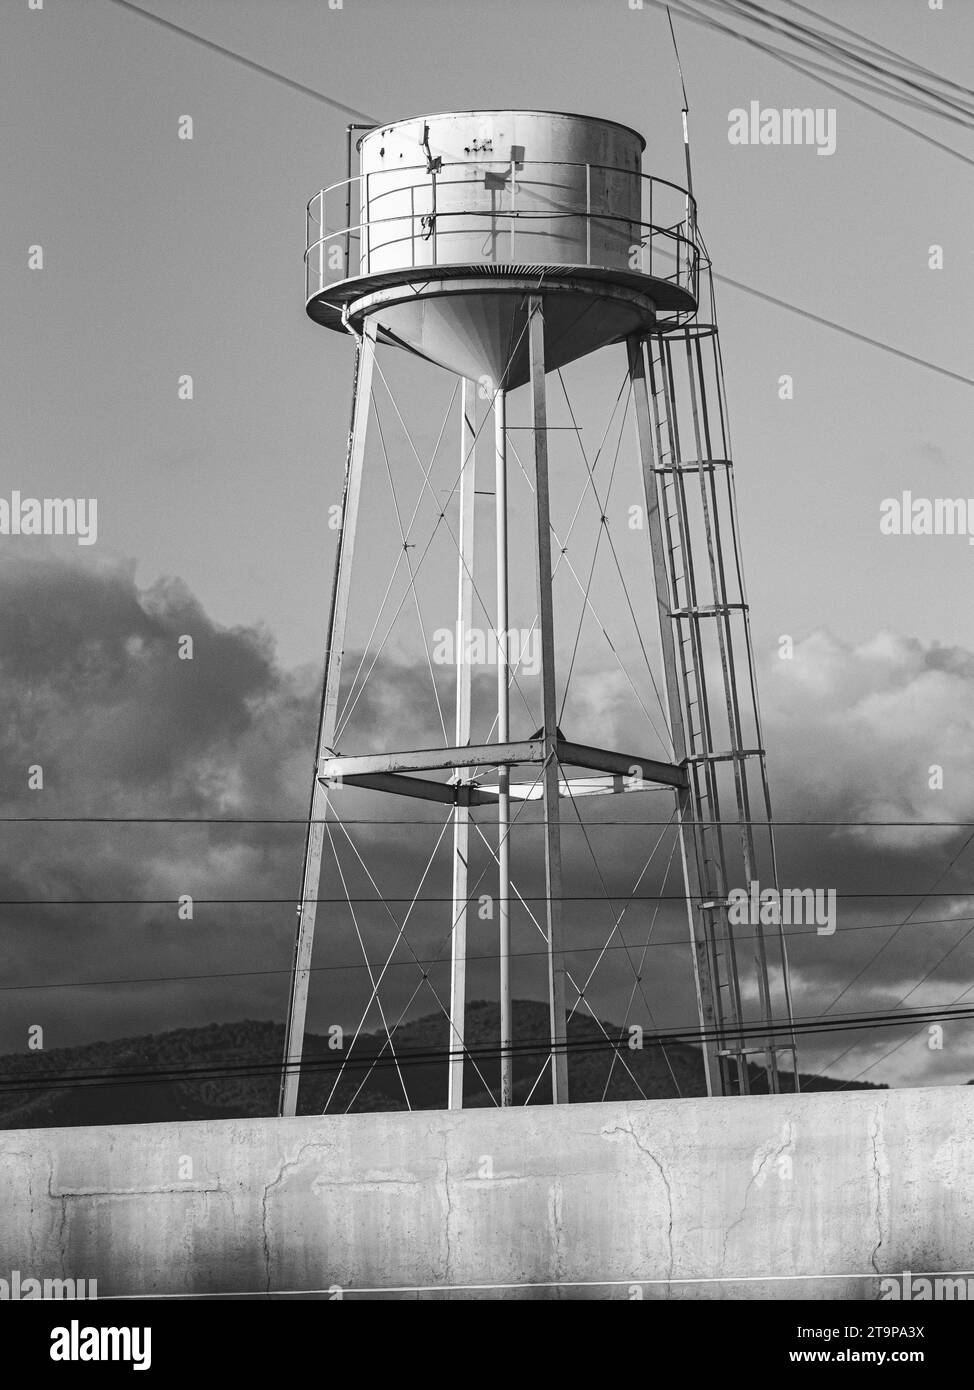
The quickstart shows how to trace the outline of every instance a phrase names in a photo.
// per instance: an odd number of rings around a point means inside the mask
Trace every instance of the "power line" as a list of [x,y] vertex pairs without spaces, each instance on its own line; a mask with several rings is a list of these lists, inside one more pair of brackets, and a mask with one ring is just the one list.
[[[0,899],[0,907],[67,906],[179,906],[179,896],[166,898],[66,899]],[[921,901],[931,897],[966,898],[974,896],[974,887],[965,890],[933,892],[883,890],[870,892],[807,887],[803,889],[786,889],[781,891],[804,893],[835,893],[836,901],[865,899],[878,900],[921,897]],[[303,900],[320,904],[368,904],[396,903],[441,904],[454,902],[451,895],[400,896],[385,893],[381,897],[369,896],[314,897]],[[295,905],[295,895],[283,897],[262,897],[208,898],[186,895],[192,897],[194,907],[206,905]],[[623,888],[610,896],[611,901],[651,902],[670,901],[684,903],[695,900],[685,893],[629,895]],[[549,900],[570,903],[605,902],[604,894],[562,894]],[[519,894],[521,901],[547,903],[549,899],[545,894]]]
[[[281,975],[290,977],[291,969],[276,968],[241,971],[225,971],[161,976],[112,978],[0,985],[0,992],[30,992],[79,988],[93,988],[118,985],[139,985],[270,977]],[[307,967],[310,974],[346,973],[384,966],[383,958]],[[641,943],[641,949],[689,948],[688,936],[684,933],[674,938],[661,938]],[[913,920],[909,924],[912,928],[939,925],[954,926],[972,922],[972,917],[952,916]],[[573,945],[569,951],[574,956],[626,950],[626,946],[594,943],[590,946]],[[898,923],[861,923],[843,928],[843,937],[854,932],[893,930]],[[399,961],[400,968],[447,966],[447,962],[438,956]],[[547,959],[547,950],[512,949],[512,957],[520,960]],[[493,962],[499,959],[497,952],[469,953],[465,957],[468,962]],[[758,933],[734,932],[735,943],[758,939]],[[812,935],[813,931],[784,931],[789,940]]]
[[[347,114],[375,123],[375,117],[333,100],[322,93],[171,22],[154,15],[127,0],[109,0],[114,4],[267,77],[280,82],[291,89],[325,103]],[[974,385],[974,379],[952,371],[823,317],[725,276],[716,275],[716,279],[733,287],[879,349],[967,385]],[[974,161],[949,146],[945,145],[838,87],[832,87],[851,100],[967,163],[974,165]],[[771,56],[777,56],[774,50],[704,16],[681,8],[678,13],[692,21],[768,51]],[[665,0],[648,0],[657,8],[666,9]],[[799,65],[786,58],[780,58],[791,66],[802,70]]]
[[711,271],[712,277],[716,280],[764,301],[838,332],[855,340],[865,343],[903,360],[969,386],[974,386],[974,378],[962,374],[905,351],[885,342],[814,313],[808,310],[724,275]]
[[[851,979],[844,986],[827,1007],[825,1012],[828,1013],[843,996],[862,976],[866,971],[871,969],[882,954],[908,924],[913,915],[927,898],[934,895],[932,891],[919,898],[916,904],[889,937]],[[900,1006],[926,981],[933,972],[971,933],[973,927],[943,955],[899,1001]],[[939,875],[933,885],[934,891],[947,876],[974,838],[973,831]],[[826,1065],[826,1070],[840,1061],[853,1049],[850,1047]]]
[[[943,963],[974,931],[973,924],[956,943],[947,950],[901,998],[894,1007],[898,1008],[902,1006],[908,998],[918,990]],[[848,1047],[836,1058],[828,1064],[829,1069],[834,1066],[852,1051],[855,1047]],[[954,1006],[970,991],[970,986],[951,1002]],[[907,1040],[897,1046],[904,1045]]]
[[129,0],[108,0],[112,4],[193,42],[250,70],[270,78],[295,91],[327,105],[345,114],[372,122],[372,117],[350,106],[327,96],[315,89],[290,78],[283,74],[245,57],[190,30],[143,9]]
[[[388,826],[420,826],[442,828],[442,820],[354,818],[261,817],[58,816],[0,816],[0,824],[176,824],[199,825],[222,824],[257,825],[294,825],[305,827],[309,824]],[[972,828],[974,821],[930,819],[900,820],[879,819],[873,820],[772,820],[736,818],[732,820],[701,820],[685,819],[679,823],[685,827],[716,826],[735,828],[745,825],[762,828],[924,828],[939,829]],[[659,820],[609,820],[588,822],[587,829],[625,827],[634,829],[676,825],[672,817]],[[545,824],[543,818],[524,823],[528,829]],[[671,792],[672,788],[662,787],[654,790]]]
[[[255,63],[191,32],[158,17],[125,0],[112,0],[116,5],[138,14],[213,51],[229,57],[246,67],[261,74],[282,82],[294,90],[313,97],[339,110],[359,116],[364,114],[335,101],[260,64]],[[974,385],[973,379],[940,367],[874,339],[790,304],[725,277],[718,276],[717,279],[764,300],[814,321],[842,332],[849,336],[916,364],[938,372],[946,377],[957,380],[969,385]],[[170,903],[171,899],[156,900],[136,899],[116,899],[111,900],[10,900],[7,905],[13,906],[34,905],[72,905],[76,906],[99,905],[147,905]],[[715,25],[712,21],[708,21],[691,10],[681,10],[684,15],[719,31],[730,34],[734,38],[748,43],[774,56],[800,71],[807,69],[789,59],[776,50],[766,45],[761,44],[722,25]],[[828,81],[825,85],[881,116],[924,139],[930,138],[896,120],[888,114],[853,96],[840,87],[834,87]],[[223,903],[293,902],[293,898],[285,899],[198,899],[201,904]],[[912,894],[840,894],[842,898],[857,897],[883,897],[916,896]],[[813,38],[819,39],[832,49],[836,49],[837,45],[823,36],[815,35],[804,26],[791,26],[813,34]],[[929,141],[968,163],[974,163],[958,152],[936,141]],[[912,87],[926,92],[937,100],[946,101],[941,95],[931,92],[915,83],[909,83]],[[344,899],[321,899],[317,901],[328,901],[349,902],[353,901],[349,896]],[[641,897],[635,901],[662,901],[663,898]],[[761,6],[750,4],[748,8],[767,14]],[[597,897],[587,898],[575,897],[573,901],[597,901]],[[450,901],[450,899],[439,899],[429,898],[421,901]],[[754,22],[770,27],[765,20],[755,20]],[[878,71],[884,71],[874,64],[866,63]],[[894,937],[906,923],[904,921],[894,933]],[[376,901],[370,898],[354,900],[369,902]],[[405,899],[388,899],[390,902],[405,901]],[[938,896],[959,896],[955,894],[943,894]],[[676,900],[685,900],[675,895],[671,895]],[[951,103],[955,109],[960,110],[956,103]],[[740,16],[740,9],[733,11]],[[904,82],[908,79],[896,79]],[[879,949],[884,949],[889,942]],[[935,895],[928,893],[925,897]],[[633,824],[627,821],[622,824]]]
[[[974,1004],[961,1007],[912,1010],[905,1016],[889,1011],[783,1021],[753,1020],[719,1028],[681,1028],[642,1032],[643,1048],[682,1042],[725,1041],[840,1032],[915,1025],[919,1022],[974,1018]],[[398,1067],[408,1062],[429,1066],[459,1056],[473,1060],[489,1060],[509,1056],[546,1057],[555,1052],[573,1054],[600,1051],[631,1051],[628,1030],[616,1040],[601,1034],[566,1039],[554,1044],[543,1038],[505,1045],[487,1044],[454,1049],[435,1047],[397,1050],[394,1055],[362,1053],[359,1057],[309,1057],[301,1062],[302,1074],[331,1071]],[[52,1077],[27,1073],[0,1076],[0,1092],[65,1090],[117,1084],[165,1084],[170,1082],[280,1075],[281,1061],[258,1062],[189,1064],[181,1067],[73,1068]]]
[[[680,8],[676,12],[684,18],[757,49],[781,63],[845,97],[849,101],[871,112],[888,122],[960,161],[974,168],[974,160],[951,146],[910,125],[835,83],[809,71],[805,65],[785,55],[777,49],[690,9]],[[667,0],[646,0],[656,8],[665,8]],[[685,5],[687,0],[669,0],[672,4]]]
[[934,882],[933,889],[919,898],[915,905],[886,942],[884,942],[870,959],[844,987],[829,1006],[829,1010],[859,980],[865,971],[871,968],[908,922],[924,901],[933,896],[951,896],[934,892],[948,875],[974,838],[974,832],[971,833],[953,856]]
[[[827,72],[916,107],[970,129],[972,113],[970,108],[923,84],[892,70],[889,66],[872,60],[883,56],[876,52],[856,46],[844,45],[823,32],[783,16],[777,16],[753,0],[700,0],[700,2],[720,8],[775,34],[784,36],[799,46],[815,52],[856,71],[863,68],[895,85],[876,88],[864,79],[825,68]],[[934,100],[935,105],[920,101],[902,91],[903,86]],[[819,67],[809,61],[810,68]]]
[[904,67],[919,74],[933,79],[968,97],[974,98],[974,91],[924,66],[852,28],[837,21],[795,0],[784,0],[785,3],[819,21],[863,41],[872,50],[894,60]]
[[[838,1089],[843,1089],[856,1083],[866,1072],[886,1059],[915,1038],[918,1034],[914,1034],[909,1037],[903,1039],[864,1067],[852,1078],[846,1079]],[[967,987],[953,1002],[954,1006],[970,992],[971,987]]]
[[[968,939],[974,930],[974,924],[963,934],[963,936],[945,951],[938,959],[920,978],[897,1002],[896,1008],[902,1006],[908,998],[918,990],[943,963],[960,946]],[[960,854],[966,846],[966,843],[946,868],[941,876],[941,880],[953,866]],[[830,1066],[834,1065],[845,1057],[852,1048],[848,1048],[829,1064]],[[907,925],[912,914],[911,912],[894,934],[894,938],[898,934],[901,929]],[[967,994],[971,991],[969,986],[952,1003],[956,1004]],[[891,937],[874,957],[872,961],[866,964],[872,964],[884,948],[889,945],[893,938]],[[839,995],[833,1003],[837,1002]],[[856,981],[852,980],[850,985]],[[847,985],[846,990],[851,986]],[[920,905],[918,901],[917,907]],[[842,993],[846,992],[843,989]]]

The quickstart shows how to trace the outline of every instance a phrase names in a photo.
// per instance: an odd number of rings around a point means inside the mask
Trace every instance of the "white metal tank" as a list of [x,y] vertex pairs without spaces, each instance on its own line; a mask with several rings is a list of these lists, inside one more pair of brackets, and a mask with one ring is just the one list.
[[[362,244],[360,274],[440,264],[598,265],[626,270],[641,218],[640,157],[645,143],[634,131],[612,122],[571,115],[520,111],[453,113],[399,122],[373,131],[361,140],[361,223],[370,229]],[[427,149],[441,168],[429,174]]]
[[687,316],[695,311],[698,256],[694,204],[683,188],[641,174],[644,141],[636,131],[612,121],[578,115],[520,110],[458,112],[412,118],[370,130],[359,142],[360,171],[353,179],[324,190],[309,204],[308,313],[318,321],[336,329],[374,317],[380,336],[465,376],[512,388],[527,379],[524,296],[531,291],[545,296],[546,361],[550,369],[649,326],[661,316]]

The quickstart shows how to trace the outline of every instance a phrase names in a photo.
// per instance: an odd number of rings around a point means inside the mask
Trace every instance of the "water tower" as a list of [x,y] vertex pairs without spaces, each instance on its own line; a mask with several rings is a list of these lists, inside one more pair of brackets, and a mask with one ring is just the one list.
[[[739,548],[722,373],[706,257],[690,192],[642,172],[643,137],[616,122],[571,114],[507,110],[434,114],[370,129],[358,140],[359,172],[313,197],[308,209],[307,312],[315,322],[355,339],[353,396],[287,1030],[280,1110],[296,1113],[326,830],[342,798],[357,790],[394,798],[406,812],[425,803],[446,817],[450,892],[439,906],[449,950],[447,1092],[451,1108],[464,1103],[464,1066],[474,1053],[466,1032],[469,941],[484,883],[471,881],[472,834],[490,828],[490,917],[499,1007],[499,1081],[494,1104],[514,1102],[511,915],[529,913],[542,945],[549,1026],[545,1062],[553,1102],[568,1101],[568,1023],[586,993],[565,957],[565,807],[591,796],[619,801],[654,791],[670,799],[708,1093],[746,1094],[760,1065],[772,1090],[782,1086],[781,1055],[789,1052],[788,1085],[797,1077],[784,936],[755,923],[742,932],[730,924],[726,897],[733,886],[777,885],[769,799]],[[389,345],[459,379],[459,449],[453,487],[437,493],[454,548],[454,565],[439,577],[455,614],[450,723],[438,747],[383,747],[381,723],[370,747],[350,746],[339,706],[349,611],[376,557],[355,553],[369,518],[360,510],[378,345]],[[599,729],[563,729],[558,684],[570,657],[556,628],[552,576],[565,549],[552,525],[551,502],[561,478],[550,466],[549,374],[610,345],[622,345],[639,491],[643,576],[635,585],[654,607],[665,750],[601,746]],[[536,722],[513,730],[511,704],[523,652],[511,651],[512,554],[530,533],[536,641]],[[471,725],[472,691],[483,701],[483,674],[463,637],[473,630],[475,602],[489,619],[496,642],[490,717],[478,735]],[[529,823],[528,868],[543,886],[531,907],[512,880],[512,851]],[[527,483],[530,506],[511,508],[508,485],[512,450]],[[527,388],[528,424],[513,428],[507,412]],[[385,969],[369,963],[370,1002],[380,1001]],[[368,670],[373,632],[358,653],[357,673]],[[406,531],[399,516],[400,543],[413,576]],[[381,1014],[393,1061],[393,1028]]]

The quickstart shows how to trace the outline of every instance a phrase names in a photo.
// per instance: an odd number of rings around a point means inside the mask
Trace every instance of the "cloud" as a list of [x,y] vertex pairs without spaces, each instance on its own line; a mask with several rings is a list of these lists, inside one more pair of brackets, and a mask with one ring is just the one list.
[[[211,621],[184,585],[172,580],[140,593],[130,565],[17,559],[3,564],[0,636],[3,724],[0,742],[0,809],[5,817],[122,817],[301,816],[308,800],[309,730],[313,737],[314,681],[311,671],[284,673],[275,666],[270,636],[252,629],[222,629]],[[278,827],[75,823],[10,825],[0,872],[0,896],[7,900],[63,899],[73,905],[6,907],[3,938],[13,983],[116,979],[268,968],[271,954],[241,907],[235,925],[220,907],[198,906],[192,922],[179,922],[174,902],[181,893],[205,899],[292,894],[302,832]],[[206,987],[182,985],[182,1007],[142,986],[16,992],[12,994],[3,1039],[8,1047],[23,1046],[25,1020],[48,1022],[49,1044],[183,1023],[241,1011],[240,987],[211,980]],[[282,941],[282,910],[270,905],[267,939]],[[193,637],[194,660],[179,660],[180,638]],[[249,982],[266,1008],[270,990],[257,976]],[[43,788],[28,788],[28,767],[42,768]],[[282,985],[275,980],[274,1003],[278,1011]]]
[[[779,813],[786,817],[801,809],[806,820],[827,808],[832,818],[852,820],[962,820],[974,809],[974,709],[970,703],[974,677],[974,655],[957,648],[946,648],[883,632],[857,646],[842,643],[823,630],[796,644],[793,659],[770,661],[762,685],[766,708],[766,737],[790,762],[796,755],[807,775],[799,779],[784,772],[784,797],[778,796]],[[947,843],[956,832],[948,827],[925,841],[885,831],[854,832],[856,840],[893,845],[902,853],[926,853],[921,847]],[[930,786],[937,767],[943,770],[943,789]]]
[[[132,565],[85,559],[6,562],[0,570],[0,812],[5,816],[294,818],[295,824],[8,824],[0,867],[7,982],[0,1049],[22,1048],[30,1024],[43,1023],[49,1046],[245,1016],[281,1019],[285,1007],[318,705],[320,668],[281,669],[266,631],[218,626],[178,580],[139,589]],[[930,831],[831,826],[778,830],[782,886],[836,888],[841,896],[836,936],[805,935],[789,941],[798,1014],[819,1014],[863,970],[834,1011],[891,1008],[929,970],[930,980],[908,998],[909,1005],[947,1002],[965,988],[974,958],[971,899],[918,895],[935,885],[968,833],[944,822],[974,819],[974,654],[884,632],[855,646],[819,630],[796,644],[793,661],[772,657],[760,676],[774,805],[781,821],[934,820]],[[341,807],[348,823],[326,845],[311,1012],[312,1026],[355,1025],[372,989],[360,961],[391,961],[383,986],[390,1023],[406,1008],[427,1014],[448,998],[450,859],[446,808],[347,790]],[[599,1016],[621,1019],[633,994],[631,1020],[667,1026],[693,1018],[685,922],[678,901],[655,906],[653,894],[679,892],[678,855],[662,883],[672,835],[639,882],[660,828],[638,825],[581,831],[573,808],[564,802],[566,892],[581,898],[565,908],[573,974],[583,981],[622,906],[640,883],[602,962],[589,995]],[[377,665],[342,738],[343,751],[436,745],[442,739],[427,672],[390,658]],[[581,669],[571,735],[583,738],[590,718],[601,740],[625,747],[636,730],[625,710],[632,693],[620,676]],[[971,1066],[970,1029],[948,1024],[943,1052],[910,1042],[868,1073],[869,1079],[963,1080]],[[803,1066],[823,1065],[854,1043],[837,1072],[849,1076],[905,1035],[836,1035],[804,1045]],[[471,918],[471,993],[496,994],[496,920]],[[515,929],[520,994],[543,992],[543,942],[521,908]],[[669,798],[649,792],[611,800],[612,819],[666,820]],[[471,879],[476,894],[491,892],[494,873],[490,817],[482,817],[485,840],[472,836]],[[537,917],[543,892],[539,856],[517,848],[514,879]],[[970,888],[970,849],[938,887],[938,894]],[[447,728],[452,727],[452,674],[435,671]],[[492,671],[478,679],[474,703],[490,704]],[[176,916],[180,893],[197,900],[191,923]],[[29,791],[27,768],[43,766],[44,790]],[[66,906],[15,906],[17,899],[68,899]],[[179,640],[193,637],[194,660],[179,660]],[[928,786],[933,764],[943,767],[943,790]],[[538,830],[525,830],[521,846],[539,845]],[[535,805],[524,810],[522,827],[538,822]],[[349,653],[345,670],[350,681],[359,658]],[[356,913],[337,901],[348,887]],[[632,963],[644,976],[633,991]]]
[[[779,820],[934,822],[927,827],[843,826],[778,831],[784,882],[838,888],[842,895],[836,936],[801,941],[791,949],[798,1012],[819,1014],[861,970],[862,975],[839,999],[834,1012],[940,1005],[954,1000],[966,986],[974,960],[973,899],[962,895],[970,886],[974,847],[960,854],[970,831],[948,822],[974,820],[974,653],[885,632],[851,645],[820,629],[796,644],[793,661],[772,658],[761,675],[775,811]],[[891,1061],[900,1076],[959,1079],[970,1063],[964,1053],[926,1051],[907,1043]],[[819,1064],[842,1051],[852,1036],[806,1047]],[[855,1055],[858,1067],[884,1049],[861,1037]],[[970,1029],[955,1023],[947,1031],[960,1048]]]

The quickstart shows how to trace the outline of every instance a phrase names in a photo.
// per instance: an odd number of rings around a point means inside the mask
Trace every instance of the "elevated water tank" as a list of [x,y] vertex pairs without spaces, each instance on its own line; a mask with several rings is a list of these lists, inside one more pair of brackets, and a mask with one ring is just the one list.
[[545,297],[546,365],[552,369],[658,321],[690,316],[696,310],[698,262],[695,209],[685,189],[641,174],[642,136],[615,122],[577,115],[531,111],[479,111],[424,116],[373,129],[359,141],[360,171],[352,180],[326,188],[309,203],[307,309],[312,318],[332,328],[359,327],[366,317],[374,317],[380,341],[392,342],[464,376],[511,389],[527,379],[525,296],[540,293]]

